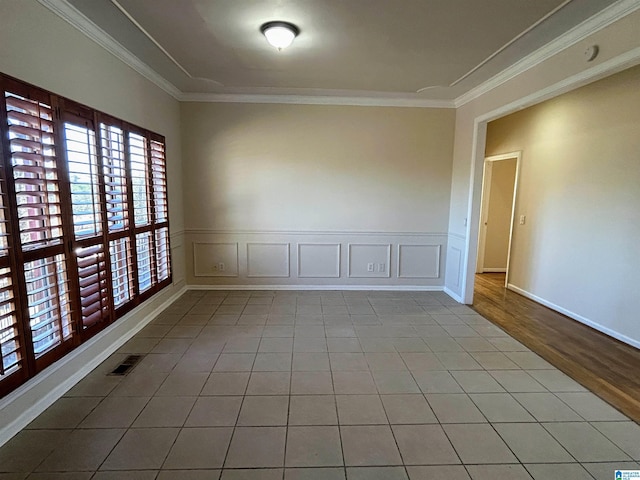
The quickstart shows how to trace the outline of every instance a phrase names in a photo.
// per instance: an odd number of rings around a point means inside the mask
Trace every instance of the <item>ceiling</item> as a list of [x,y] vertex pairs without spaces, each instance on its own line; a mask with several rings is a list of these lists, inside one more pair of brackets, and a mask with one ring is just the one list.
[[[615,2],[611,0],[65,0],[132,54],[184,94],[254,94],[365,97],[413,100],[452,100],[484,82],[516,62]],[[260,32],[260,25],[271,20],[290,21],[299,27],[300,34],[289,49],[278,51],[268,44]]]

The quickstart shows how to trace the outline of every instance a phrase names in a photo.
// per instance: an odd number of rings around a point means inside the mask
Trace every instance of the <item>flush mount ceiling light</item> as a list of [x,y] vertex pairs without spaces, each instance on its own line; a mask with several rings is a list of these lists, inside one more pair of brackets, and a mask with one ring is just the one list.
[[299,28],[290,23],[281,21],[271,21],[273,22],[268,22],[262,25],[260,30],[265,36],[268,42],[273,46],[279,50],[281,50],[291,45],[296,36],[299,34]]

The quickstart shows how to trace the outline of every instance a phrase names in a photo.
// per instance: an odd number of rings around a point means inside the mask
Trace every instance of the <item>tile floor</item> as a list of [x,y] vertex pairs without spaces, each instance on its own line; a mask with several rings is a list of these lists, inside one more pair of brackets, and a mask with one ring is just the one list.
[[[441,293],[339,292],[203,292],[189,291],[0,450],[0,479],[223,479],[347,480],[454,479],[612,479],[614,469],[640,469],[640,427],[632,422],[480,316]],[[129,354],[144,354],[144,359],[125,377],[106,375]]]

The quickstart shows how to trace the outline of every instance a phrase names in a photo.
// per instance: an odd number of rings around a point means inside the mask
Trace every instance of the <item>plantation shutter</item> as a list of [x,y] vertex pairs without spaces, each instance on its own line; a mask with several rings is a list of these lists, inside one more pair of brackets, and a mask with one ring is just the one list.
[[73,334],[66,260],[63,242],[62,217],[58,161],[56,154],[56,133],[54,129],[54,111],[49,101],[50,96],[41,92],[22,89],[23,91],[5,91],[5,97],[10,157],[20,238],[31,343],[31,347],[36,360],[72,339]]
[[133,250],[131,246],[129,196],[125,138],[125,132],[120,123],[111,119],[105,120],[100,125],[101,157],[105,188],[105,197],[111,277],[110,279],[114,306],[116,310],[124,307],[132,301],[134,297],[133,264]]
[[158,135],[0,73],[0,396],[6,394],[160,290],[171,282],[168,206],[164,138]]
[[83,333],[96,325],[111,322],[111,310],[109,272],[104,232],[105,226],[105,202],[101,201],[104,194],[104,178],[101,172],[97,149],[97,143],[92,114],[80,106],[69,104],[63,113],[66,164],[71,201],[74,238],[72,242],[77,272],[77,301],[81,315],[82,329]]
[[0,381],[22,368],[23,355],[16,309],[14,286],[10,268],[9,246],[11,242],[9,235],[9,215],[6,196],[6,185],[3,177],[1,177],[0,184]]
[[151,139],[150,143],[151,159],[151,172],[153,195],[153,215],[155,231],[155,242],[157,278],[157,282],[162,282],[170,278],[170,255],[169,244],[168,211],[165,147],[164,142],[159,140]]

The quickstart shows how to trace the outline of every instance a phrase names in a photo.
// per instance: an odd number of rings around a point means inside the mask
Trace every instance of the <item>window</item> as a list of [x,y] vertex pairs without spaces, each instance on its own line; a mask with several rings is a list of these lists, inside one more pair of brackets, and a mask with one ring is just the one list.
[[0,100],[0,321],[0,396],[5,394],[95,334],[171,282],[167,189],[164,138],[74,102],[0,74],[2,93]]

